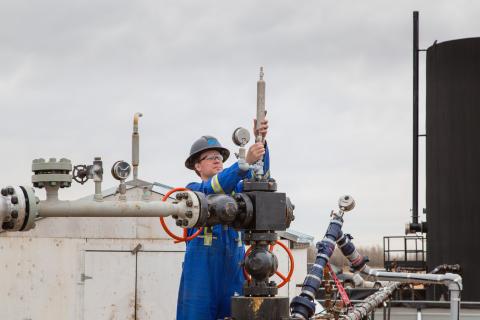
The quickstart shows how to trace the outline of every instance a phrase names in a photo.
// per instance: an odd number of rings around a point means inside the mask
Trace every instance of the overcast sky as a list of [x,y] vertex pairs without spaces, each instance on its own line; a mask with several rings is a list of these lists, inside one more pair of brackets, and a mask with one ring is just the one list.
[[[420,10],[420,48],[428,48],[433,42],[478,36],[480,31],[479,2],[473,1],[134,1],[0,1],[0,86],[1,130],[0,185],[31,184],[31,162],[33,158],[67,157],[77,164],[90,164],[95,156],[102,156],[107,171],[115,160],[130,160],[132,117],[137,110],[145,115],[140,121],[141,143],[140,178],[181,187],[198,178],[183,166],[192,142],[203,134],[214,135],[233,152],[235,148],[230,135],[237,126],[251,128],[256,106],[256,83],[260,66],[264,66],[267,85],[266,102],[270,124],[271,171],[281,191],[286,191],[296,206],[294,229],[321,238],[325,231],[331,209],[337,208],[337,199],[343,194],[351,194],[357,201],[357,208],[345,217],[344,231],[351,233],[359,244],[380,244],[384,235],[402,235],[411,213],[412,117],[412,10]],[[63,199],[74,199],[94,192],[93,182],[81,186],[77,184],[60,194]],[[424,58],[421,54],[421,110],[424,111]],[[424,172],[422,160],[420,206],[424,207]],[[106,174],[104,188],[115,186],[114,179]],[[420,130],[424,129],[422,112]]]

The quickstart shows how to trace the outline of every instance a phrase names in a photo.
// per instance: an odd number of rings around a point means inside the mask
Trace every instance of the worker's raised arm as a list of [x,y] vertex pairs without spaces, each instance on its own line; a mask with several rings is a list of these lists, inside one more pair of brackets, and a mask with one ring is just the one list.
[[245,171],[241,170],[236,162],[231,166],[216,174],[211,178],[200,183],[196,182],[190,183],[186,187],[194,191],[198,191],[202,192],[206,194],[223,194],[221,193],[230,194],[234,190],[238,182],[246,178],[250,170]]

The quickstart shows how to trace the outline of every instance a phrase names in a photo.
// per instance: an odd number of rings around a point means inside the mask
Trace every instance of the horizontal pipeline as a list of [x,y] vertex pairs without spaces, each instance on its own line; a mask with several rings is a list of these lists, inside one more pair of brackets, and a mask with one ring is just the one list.
[[448,273],[444,274],[423,274],[415,273],[393,272],[380,271],[372,269],[367,265],[361,271],[361,273],[367,276],[367,280],[372,277],[378,280],[395,281],[404,283],[421,284],[441,284],[445,285],[449,287],[454,284],[457,284],[455,289],[459,290],[463,290],[462,281],[462,277],[457,274]]
[[165,217],[175,215],[184,218],[187,210],[195,211],[195,208],[188,208],[184,202],[174,203],[170,202],[156,201],[90,201],[81,200],[77,201],[43,201],[38,204],[38,217]]

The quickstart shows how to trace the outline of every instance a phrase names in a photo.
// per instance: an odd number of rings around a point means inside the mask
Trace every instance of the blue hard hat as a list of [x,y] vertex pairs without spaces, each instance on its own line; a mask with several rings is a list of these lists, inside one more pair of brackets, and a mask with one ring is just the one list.
[[187,158],[185,162],[185,166],[189,169],[194,170],[194,165],[197,160],[198,156],[205,151],[210,150],[217,150],[221,154],[223,158],[223,163],[227,160],[230,154],[229,150],[223,147],[215,137],[211,136],[202,136],[193,143],[190,150],[190,154],[188,158]]

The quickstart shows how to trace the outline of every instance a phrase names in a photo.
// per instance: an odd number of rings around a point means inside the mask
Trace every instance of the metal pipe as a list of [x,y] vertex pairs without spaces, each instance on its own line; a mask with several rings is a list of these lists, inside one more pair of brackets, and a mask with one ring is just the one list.
[[143,114],[138,112],[134,114],[133,126],[132,141],[132,159],[133,175],[133,179],[136,180],[138,179],[139,153],[139,140],[138,125],[139,117],[143,117]]
[[[257,97],[256,120],[256,129],[258,132],[261,125],[265,118],[265,90],[266,84],[263,78],[264,74],[263,67],[260,67],[260,72],[259,79],[257,82]],[[254,164],[253,169],[255,173],[255,180],[262,180],[264,174],[263,169],[264,164],[262,159],[260,159]],[[255,138],[255,142],[264,142],[263,137],[259,132]]]
[[460,290],[453,288],[449,287],[450,291],[450,310],[451,320],[459,320],[460,318]]
[[[376,309],[379,305],[383,303],[390,298],[394,291],[398,288],[399,284],[394,282],[376,292],[368,297],[360,303],[355,305],[352,311],[351,311],[341,318],[343,319],[356,320],[364,319],[366,317]],[[384,318],[386,316],[384,312]]]
[[422,313],[421,308],[417,308],[417,320],[422,320]]
[[103,163],[101,159],[101,157],[95,157],[94,160],[92,169],[91,169],[95,187],[94,199],[98,201],[102,201],[103,199],[102,191],[103,171]]
[[[257,132],[260,129],[261,125],[265,118],[265,90],[266,84],[264,80],[263,79],[264,74],[263,67],[260,67],[260,76],[258,81],[257,82],[257,109],[256,118],[257,122],[256,124],[256,128]],[[263,136],[259,133],[256,137],[256,142],[264,142],[263,140]]]
[[100,181],[95,181],[94,184],[95,188],[94,199],[98,201],[99,201],[103,200],[102,189],[101,184],[102,186],[102,182]]
[[367,276],[367,280],[372,277],[378,280],[393,281],[416,284],[441,284],[445,285],[449,287],[453,283],[458,290],[463,289],[462,282],[462,277],[457,274],[448,273],[444,274],[424,274],[418,273],[396,272],[379,271],[371,268],[367,265],[359,272]]
[[419,62],[419,53],[418,49],[419,45],[418,16],[418,11],[414,11],[413,14],[413,132],[412,136],[413,148],[413,162],[412,185],[412,225],[410,229],[410,232],[422,231],[417,229],[420,226],[418,222],[418,174],[418,153],[419,149],[418,145],[419,135]]
[[185,202],[176,203],[159,201],[105,201],[101,202],[80,200],[81,201],[43,201],[38,204],[38,217],[166,217],[172,215],[176,215],[182,218],[186,218],[186,211],[192,211],[194,216],[198,216],[198,209],[187,207]]
[[46,186],[45,184],[46,196],[46,201],[57,201],[59,200],[58,195],[59,187],[58,185],[54,186],[47,184]]

